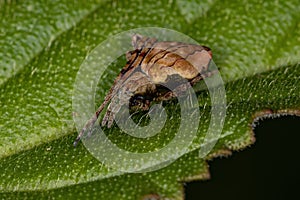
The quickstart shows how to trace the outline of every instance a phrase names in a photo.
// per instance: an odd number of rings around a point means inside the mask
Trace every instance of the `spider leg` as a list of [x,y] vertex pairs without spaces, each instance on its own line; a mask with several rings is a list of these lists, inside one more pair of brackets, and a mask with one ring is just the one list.
[[[124,74],[120,73],[115,80],[113,85],[110,89],[108,93],[105,97],[104,101],[97,110],[91,119],[86,122],[86,123],[78,135],[73,144],[75,146],[76,146],[83,136],[86,130],[90,127],[94,125],[98,118],[100,113],[103,111],[104,107],[108,104],[111,99],[115,97],[116,94],[122,86],[123,84],[130,75],[134,72],[134,67],[133,69],[127,70],[128,71]],[[106,118],[108,118],[109,119],[114,117],[114,115],[113,114],[109,114],[109,110]],[[127,69],[129,65],[133,64],[129,62],[126,65],[123,69]],[[110,124],[109,128],[111,126],[112,122],[110,122]],[[89,135],[91,134],[89,131]]]
[[[97,120],[100,114],[116,93],[120,87],[122,81],[120,81],[122,77],[121,74],[115,79],[113,86],[110,89],[108,93],[105,97],[103,102],[92,117],[86,123],[78,135],[73,144],[75,146],[77,146],[78,142],[80,141],[87,129],[93,126]],[[89,135],[91,134],[89,130]]]
[[[75,146],[77,146],[78,142],[80,141],[84,134],[86,130],[93,126],[97,120],[100,114],[103,110],[104,108],[110,100],[111,98],[111,96],[112,90],[110,90],[109,94],[106,96],[104,101],[97,110],[93,116],[93,117],[88,120],[78,135],[73,144]],[[89,136],[91,133],[89,129],[89,131]]]
[[188,83],[182,84],[176,87],[174,90],[166,92],[166,93],[159,95],[153,99],[155,100],[153,101],[166,101],[177,97],[180,96],[184,95],[185,91],[190,87],[191,87],[189,81]]
[[204,78],[210,77],[219,71],[215,70],[212,70],[214,71],[210,71],[203,74],[201,74],[197,76],[190,81],[191,85],[193,86],[198,82],[201,80],[206,79]]
[[122,87],[119,90],[115,96],[111,99],[111,103],[109,105],[106,113],[102,121],[102,126],[108,125],[107,126],[109,129],[112,125],[115,118],[116,113],[118,113],[122,106],[127,105],[129,104],[131,97],[132,97],[136,94],[144,94],[149,90],[154,90],[155,86],[149,79],[146,75],[141,72],[135,72],[124,82]]

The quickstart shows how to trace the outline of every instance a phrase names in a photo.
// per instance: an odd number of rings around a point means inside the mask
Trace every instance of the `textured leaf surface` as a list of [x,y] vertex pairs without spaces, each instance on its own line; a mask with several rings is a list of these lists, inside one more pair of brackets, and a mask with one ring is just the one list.
[[1,83],[18,73],[26,64],[42,50],[50,46],[52,41],[60,34],[76,24],[84,17],[96,8],[98,1],[86,1],[89,3],[79,2],[69,3],[69,1],[52,1],[44,2],[40,1],[24,2],[0,2],[0,14],[2,19],[0,23],[0,47],[1,45],[0,54],[1,59],[0,62],[0,83]]
[[[38,199],[51,197],[59,199],[73,198],[130,199],[138,199],[147,194],[157,193],[165,198],[182,199],[181,181],[210,177],[205,160],[198,158],[199,143],[208,126],[209,120],[209,106],[202,107],[204,125],[198,130],[199,137],[194,143],[190,152],[166,168],[153,172],[141,174],[121,174],[106,167],[90,155],[83,145],[73,148],[72,143],[77,133],[72,120],[72,91],[75,78],[80,65],[89,51],[110,35],[136,27],[155,26],[174,29],[189,35],[200,43],[213,49],[214,59],[226,83],[226,90],[228,105],[227,115],[222,136],[211,155],[226,154],[231,150],[241,149],[255,141],[251,129],[251,124],[255,116],[264,114],[281,113],[299,114],[300,102],[300,68],[298,64],[300,59],[300,7],[297,1],[287,1],[279,2],[267,1],[261,2],[257,1],[248,2],[180,1],[159,1],[141,4],[135,1],[126,2],[74,3],[63,2],[43,5],[40,1],[26,2],[0,3],[0,12],[4,19],[0,23],[0,81],[0,133],[1,137],[0,146],[0,182],[1,196],[9,199],[26,198]],[[134,139],[130,140],[116,129],[108,130],[112,140],[117,142],[121,146],[130,146],[135,150],[143,149],[143,145]],[[107,72],[108,78],[103,81],[98,93],[101,99],[122,66],[115,65]],[[162,146],[174,136],[165,131],[165,136],[146,141],[150,149],[156,146]],[[202,90],[199,94],[199,104],[204,106],[209,99],[206,92]],[[177,110],[176,103],[170,102],[167,107]],[[176,129],[175,125],[170,124],[168,128],[170,132]]]

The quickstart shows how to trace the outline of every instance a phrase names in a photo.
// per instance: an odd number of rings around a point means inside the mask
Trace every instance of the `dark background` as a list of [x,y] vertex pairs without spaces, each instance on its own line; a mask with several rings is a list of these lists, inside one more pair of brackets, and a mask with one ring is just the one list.
[[206,181],[197,181],[185,184],[186,200],[197,200],[201,199],[212,200],[218,199],[227,200],[227,199],[234,200],[262,199],[266,200],[300,199],[300,148],[300,117],[290,116],[274,119],[266,119],[259,122],[254,131],[255,133],[256,141],[254,145],[240,152],[233,152],[233,155],[227,158],[216,158],[209,162],[211,175],[211,179]]

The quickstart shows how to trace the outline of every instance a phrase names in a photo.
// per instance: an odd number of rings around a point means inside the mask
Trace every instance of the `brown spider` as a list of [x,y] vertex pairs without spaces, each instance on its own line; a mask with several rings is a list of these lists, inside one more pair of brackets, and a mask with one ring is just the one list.
[[[103,102],[90,120],[88,120],[76,139],[73,146],[76,146],[87,129],[94,125],[105,106],[109,103],[107,110],[102,121],[102,126],[111,127],[115,118],[115,114],[119,111],[121,107],[129,103],[130,108],[136,110],[149,110],[151,102],[168,100],[176,96],[173,91],[162,86],[165,83],[172,80],[174,82],[178,76],[187,80],[190,85],[193,85],[202,79],[211,75],[215,72],[209,70],[209,64],[212,58],[212,53],[210,48],[203,46],[178,42],[171,42],[167,41],[159,42],[154,38],[144,37],[135,33],[132,38],[132,45],[135,50],[126,53],[127,63],[115,80],[113,85],[110,89]],[[180,92],[186,90],[185,84],[178,84],[174,89]]]

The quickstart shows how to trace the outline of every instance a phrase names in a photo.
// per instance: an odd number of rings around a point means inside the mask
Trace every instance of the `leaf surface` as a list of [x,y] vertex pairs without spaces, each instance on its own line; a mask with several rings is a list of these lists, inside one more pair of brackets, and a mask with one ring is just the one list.
[[[241,150],[255,141],[251,128],[254,117],[268,114],[272,116],[277,113],[299,114],[300,102],[300,89],[299,85],[300,69],[299,63],[300,53],[300,7],[297,1],[255,1],[251,2],[179,1],[160,1],[140,3],[138,1],[78,2],[71,4],[67,1],[43,4],[39,1],[0,3],[0,12],[3,17],[0,26],[0,84],[0,133],[1,137],[0,146],[0,181],[1,197],[8,199],[23,198],[36,199],[47,199],[51,197],[59,199],[73,198],[82,199],[90,198],[113,199],[138,199],[147,194],[158,194],[164,198],[182,199],[183,193],[180,181],[209,178],[209,173],[205,160],[217,155],[228,154],[232,150]],[[198,136],[188,153],[170,165],[157,171],[140,174],[127,174],[108,168],[90,155],[83,145],[74,148],[72,144],[77,134],[72,117],[72,93],[77,71],[88,53],[106,38],[119,32],[133,28],[150,26],[163,27],[173,29],[189,35],[200,43],[213,49],[214,59],[226,84],[227,106],[227,114],[221,138],[209,156],[203,160],[198,157],[199,144],[209,125],[209,98],[206,91],[199,92],[198,96],[203,124],[198,130]],[[175,122],[169,124],[161,135],[142,143],[136,139],[129,139],[116,128],[107,131],[111,140],[117,142],[119,146],[138,151],[144,149],[145,143],[150,150],[156,147],[162,147],[172,139],[177,127]],[[104,79],[99,90],[99,98],[103,98],[112,83],[113,79],[123,66],[115,65],[106,72],[108,77]],[[177,103],[171,102],[166,106],[172,110],[178,110]]]

